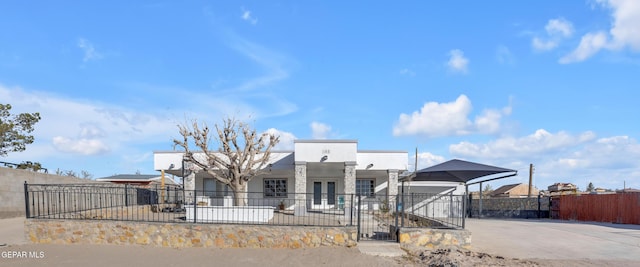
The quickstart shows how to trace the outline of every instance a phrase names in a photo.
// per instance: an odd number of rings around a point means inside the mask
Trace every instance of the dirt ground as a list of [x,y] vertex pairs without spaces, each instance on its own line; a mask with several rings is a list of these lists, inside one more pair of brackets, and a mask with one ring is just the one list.
[[585,259],[576,260],[513,259],[466,250],[446,249],[419,252],[403,257],[392,258],[364,255],[355,248],[330,248],[326,247],[309,249],[214,249],[198,248],[180,249],[133,246],[93,245],[89,246],[75,245],[38,245],[26,244],[0,247],[1,256],[0,266],[90,266],[94,267],[133,266],[249,266],[364,266],[372,267],[379,266],[457,266],[461,267],[474,266],[550,266],[555,267],[568,266],[638,266],[639,262],[592,260]]
[[474,247],[473,251],[453,249],[429,250],[410,252],[406,256],[393,258],[364,255],[356,248],[333,248],[327,247],[308,249],[223,249],[201,248],[177,249],[136,246],[94,245],[44,245],[28,244],[24,238],[24,218],[0,219],[0,266],[90,266],[94,267],[109,266],[240,266],[363,266],[371,267],[382,266],[537,266],[640,266],[640,261],[629,261],[610,259],[517,259],[505,257],[501,255],[482,253],[482,247]]

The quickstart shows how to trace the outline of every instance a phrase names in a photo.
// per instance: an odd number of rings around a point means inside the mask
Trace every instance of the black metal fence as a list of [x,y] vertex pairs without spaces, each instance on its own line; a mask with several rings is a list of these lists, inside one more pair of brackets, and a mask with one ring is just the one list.
[[357,226],[361,237],[369,239],[383,239],[390,238],[390,231],[399,227],[422,227],[459,229],[464,227],[464,196],[428,194],[358,196],[354,194],[321,194],[279,193],[277,197],[267,196],[262,192],[248,192],[244,197],[236,199],[231,192],[184,190],[178,187],[164,187],[154,186],[140,187],[128,185],[102,184],[79,185],[61,184],[30,184],[24,183],[26,218],[51,219],[103,220],[185,223],[247,224],[270,225],[330,226],[334,227]]
[[445,194],[425,193],[413,193],[399,196],[402,198],[399,203],[407,203],[402,207],[404,212],[400,213],[405,215],[398,224],[402,227],[433,228],[443,228],[460,229],[464,228],[465,210],[465,195],[455,195],[452,191]]

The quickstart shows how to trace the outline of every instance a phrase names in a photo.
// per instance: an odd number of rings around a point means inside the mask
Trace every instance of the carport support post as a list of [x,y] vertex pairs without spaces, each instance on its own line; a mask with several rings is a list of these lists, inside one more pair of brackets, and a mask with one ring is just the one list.
[[482,218],[483,199],[482,183],[481,181],[479,184],[480,187],[479,192],[479,213],[478,218]]
[[[467,217],[467,215],[470,219],[472,216],[472,215],[471,196],[469,192],[468,185],[465,184],[465,201],[463,204],[463,209],[465,213],[465,217]],[[466,201],[468,196],[468,204]]]
[[537,197],[538,203],[538,205],[537,216],[539,220],[541,217],[541,196],[539,193]]
[[466,201],[467,195],[466,191],[464,195],[463,196],[463,200],[462,198],[463,204],[463,209],[464,213],[462,217],[462,229],[465,229],[466,218],[467,210],[466,204],[467,200]]

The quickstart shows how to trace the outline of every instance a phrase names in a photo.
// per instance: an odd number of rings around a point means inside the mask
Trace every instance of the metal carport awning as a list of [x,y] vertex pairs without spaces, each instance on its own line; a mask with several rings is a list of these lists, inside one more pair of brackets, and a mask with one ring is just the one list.
[[428,181],[451,182],[457,182],[469,185],[469,181],[479,178],[494,175],[506,173],[512,173],[499,177],[493,177],[489,179],[478,182],[470,183],[473,184],[480,183],[492,180],[505,178],[517,175],[517,171],[515,170],[477,163],[457,159],[453,159],[424,169],[419,170],[408,176],[401,178],[400,181]]
[[[398,179],[402,182],[403,192],[404,190],[404,182],[419,181],[452,182],[457,182],[465,184],[465,196],[469,193],[468,186],[474,184],[480,184],[480,189],[479,210],[482,211],[482,183],[484,182],[516,176],[518,171],[489,165],[454,159],[423,169],[419,170],[408,176]],[[469,181],[487,176],[487,179],[470,183]],[[466,220],[466,216],[463,216],[462,228],[465,228]],[[466,200],[463,204],[463,208],[466,214]],[[505,175],[498,176],[500,173]]]

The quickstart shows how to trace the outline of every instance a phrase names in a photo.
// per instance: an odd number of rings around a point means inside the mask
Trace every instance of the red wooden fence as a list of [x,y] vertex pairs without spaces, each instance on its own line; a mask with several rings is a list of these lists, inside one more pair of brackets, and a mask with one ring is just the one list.
[[640,192],[626,192],[628,193],[605,194],[567,195],[557,198],[553,200],[552,215],[554,218],[568,220],[606,222],[628,224],[640,224]]

